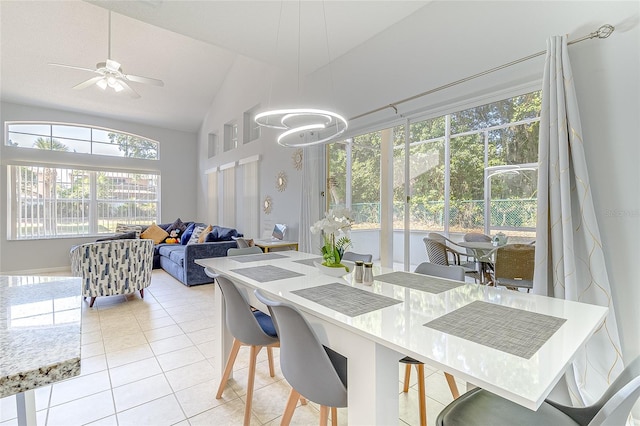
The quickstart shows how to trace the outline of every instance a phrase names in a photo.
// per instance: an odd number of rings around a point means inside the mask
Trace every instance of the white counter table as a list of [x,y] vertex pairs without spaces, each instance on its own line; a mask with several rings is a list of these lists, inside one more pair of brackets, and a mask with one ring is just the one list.
[[[552,389],[574,357],[605,317],[607,308],[473,284],[468,284],[416,274],[392,271],[374,267],[375,281],[371,287],[353,283],[350,275],[336,279],[321,273],[312,265],[317,256],[293,251],[197,260],[197,263],[229,278],[246,289],[249,297],[257,287],[272,296],[291,303],[303,312],[325,344],[348,358],[348,424],[353,425],[398,424],[398,359],[407,355],[531,409],[536,409]],[[216,342],[217,368],[221,371],[231,346],[231,337],[225,326],[219,327]],[[218,286],[215,286],[215,317],[219,324],[224,324],[224,308]]]
[[21,276],[0,276],[0,351],[2,355],[0,359],[0,398],[16,394],[18,409],[18,425],[35,425],[35,412],[34,389],[49,384],[75,376],[80,373],[81,319],[81,278],[65,277]]

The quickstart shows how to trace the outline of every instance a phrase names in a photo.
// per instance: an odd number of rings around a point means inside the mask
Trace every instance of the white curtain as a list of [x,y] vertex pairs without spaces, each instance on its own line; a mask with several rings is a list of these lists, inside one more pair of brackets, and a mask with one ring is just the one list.
[[607,317],[568,370],[566,376],[568,388],[575,405],[588,405],[596,401],[623,369],[618,331],[601,241],[593,204],[586,165],[578,106],[568,54],[566,36],[556,36],[549,39],[544,73],[539,141],[538,216],[536,235],[536,267],[534,279],[534,293],[609,307]]
[[310,146],[304,148],[303,157],[301,194],[300,222],[299,237],[299,249],[304,252],[320,254],[321,241],[319,235],[315,235],[310,232],[310,227],[319,219],[321,210],[320,201],[320,192],[324,189],[321,185],[320,180],[321,172],[319,166],[323,164],[322,157],[324,146]]
[[256,158],[255,160],[242,163],[243,177],[243,191],[242,210],[243,212],[242,231],[247,238],[260,238],[259,227],[259,214],[260,210],[258,168],[259,163]]
[[222,170],[223,184],[223,209],[222,226],[235,228],[236,224],[236,198],[235,175],[235,166],[233,166]]

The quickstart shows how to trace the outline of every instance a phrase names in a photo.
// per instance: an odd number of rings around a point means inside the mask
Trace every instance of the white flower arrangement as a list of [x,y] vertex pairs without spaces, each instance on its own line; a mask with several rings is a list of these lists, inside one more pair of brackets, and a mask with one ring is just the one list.
[[323,265],[333,267],[341,267],[341,260],[345,250],[351,245],[351,240],[349,235],[353,222],[351,210],[344,208],[334,208],[326,212],[323,219],[316,222],[310,229],[313,234],[323,233],[324,244],[321,248],[324,260]]

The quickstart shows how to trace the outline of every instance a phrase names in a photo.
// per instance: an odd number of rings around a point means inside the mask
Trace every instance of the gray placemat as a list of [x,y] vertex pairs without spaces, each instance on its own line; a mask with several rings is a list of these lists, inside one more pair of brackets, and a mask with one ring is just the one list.
[[264,265],[266,266],[261,266],[238,269],[232,269],[231,271],[247,277],[259,282],[265,282],[295,277],[304,276],[304,274],[299,273],[270,265]]
[[566,319],[493,304],[480,301],[475,301],[425,324],[424,326],[520,357],[530,359],[542,346],[562,325]]
[[401,301],[385,296],[380,295],[338,283],[333,283],[315,287],[294,291],[292,293],[309,300],[351,317],[353,317],[384,308],[401,302]]
[[398,271],[373,277],[377,281],[382,281],[396,285],[436,294],[438,294],[452,289],[465,284],[461,282],[433,280],[433,278],[425,275]]
[[245,263],[259,261],[271,260],[283,258],[287,257],[280,254],[272,253],[267,253],[263,254],[257,254],[245,255],[233,256],[229,257],[230,259],[241,263]]
[[314,262],[322,263],[323,259],[324,258],[317,258],[309,259],[305,259],[297,260],[293,261],[293,262],[302,264],[308,266],[315,267]]

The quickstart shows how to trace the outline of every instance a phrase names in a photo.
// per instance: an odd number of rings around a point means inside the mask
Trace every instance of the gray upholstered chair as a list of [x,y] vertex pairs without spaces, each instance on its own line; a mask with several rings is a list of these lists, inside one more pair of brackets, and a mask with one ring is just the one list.
[[94,305],[96,297],[129,294],[139,291],[142,299],[144,295],[144,289],[150,285],[153,263],[153,241],[149,239],[121,239],[115,240],[81,244],[72,248],[70,254],[72,275],[82,278],[82,294],[84,298],[90,297],[90,308]]
[[372,262],[372,255],[370,254],[363,254],[347,251],[345,251],[342,258],[343,260],[355,262],[356,261]]
[[527,244],[508,244],[498,248],[495,252],[494,277],[494,282],[496,286],[500,285],[511,289],[524,288],[529,292],[533,285],[533,279],[535,263],[535,245]]
[[282,373],[292,388],[280,425],[285,426],[289,424],[293,415],[298,399],[302,396],[320,405],[320,425],[327,425],[329,406],[331,409],[332,424],[337,425],[337,407],[347,407],[347,360],[343,356],[332,350],[323,346],[308,323],[295,307],[288,304],[269,299],[258,290],[254,290],[256,297],[269,308],[278,332],[280,340],[280,360]]
[[582,426],[625,425],[632,408],[640,396],[640,356],[626,367],[597,402],[587,407],[568,407],[549,400],[544,401],[537,411],[533,411],[482,389],[478,388],[466,393],[448,405],[440,414],[436,422],[437,426],[479,426],[492,425],[496,426],[507,425],[550,425],[559,426],[563,425]]
[[240,248],[229,248],[227,251],[227,256],[247,255],[250,254],[261,254],[263,253],[262,249],[256,246],[250,246],[252,247]]
[[451,246],[456,244],[442,235],[437,233],[429,233],[423,240],[426,249],[429,262],[445,266],[454,265],[460,266],[465,269],[465,273],[471,276],[476,280],[480,277],[476,268],[475,262],[464,262],[463,257],[468,259],[468,255],[459,251],[452,247]]
[[[419,407],[420,413],[420,426],[426,426],[427,422],[424,365],[423,363],[410,357],[405,357],[399,362],[406,364],[403,392],[408,393],[412,365],[416,367],[418,378]],[[452,265],[450,266],[440,265],[428,262],[423,262],[416,267],[415,272],[421,274],[465,282],[465,271],[463,267]],[[444,373],[446,379],[452,395],[454,399],[459,397],[459,391],[454,377],[448,373]]]
[[279,339],[270,316],[258,310],[253,311],[244,295],[238,289],[233,282],[222,276],[216,276],[215,280],[219,286],[223,295],[225,304],[225,324],[234,338],[233,343],[219,386],[216,396],[217,400],[221,398],[231,373],[237,356],[241,346],[250,346],[250,359],[247,384],[244,420],[244,426],[250,425],[252,400],[254,387],[256,362],[257,355],[264,346],[268,350],[270,376],[274,378],[274,370],[272,348],[279,346]]

